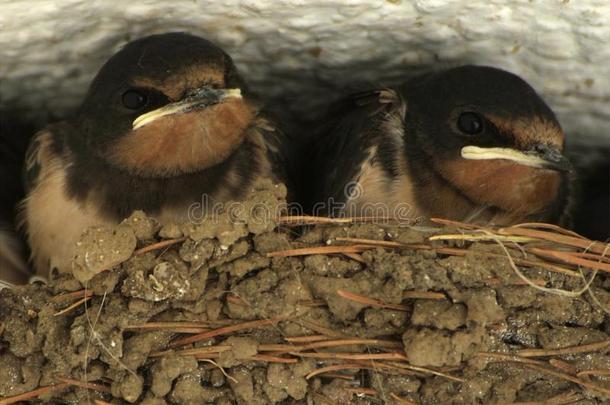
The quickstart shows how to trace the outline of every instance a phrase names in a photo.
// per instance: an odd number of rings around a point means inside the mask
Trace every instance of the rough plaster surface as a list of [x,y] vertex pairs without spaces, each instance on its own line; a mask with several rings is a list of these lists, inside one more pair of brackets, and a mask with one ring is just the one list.
[[543,96],[556,111],[573,144],[607,143],[610,139],[610,0],[368,0],[226,0],[218,1],[184,0],[165,1],[85,0],[0,0],[0,94],[2,106],[20,109],[40,120],[66,115],[79,103],[88,83],[105,59],[128,40],[152,33],[181,30],[205,36],[225,48],[233,57],[251,86],[265,97],[282,100],[294,110],[302,110],[312,101],[333,97],[349,83],[362,82],[393,84],[418,71],[464,63],[488,64],[510,70],[527,79]]

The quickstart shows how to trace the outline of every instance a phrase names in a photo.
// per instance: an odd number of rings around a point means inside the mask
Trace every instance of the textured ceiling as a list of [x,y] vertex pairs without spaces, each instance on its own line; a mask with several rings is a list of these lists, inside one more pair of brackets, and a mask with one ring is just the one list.
[[105,59],[128,40],[152,33],[182,30],[205,36],[226,49],[234,58],[239,68],[252,87],[265,97],[282,100],[294,110],[303,111],[313,102],[335,97],[347,84],[358,82],[393,84],[418,71],[464,63],[488,64],[513,71],[528,80],[556,111],[573,144],[610,143],[610,0],[385,0],[243,0],[204,1],[190,0],[159,1],[89,0],[0,0],[0,95],[3,108],[18,109],[41,122],[49,118],[65,116],[79,103],[88,83]]

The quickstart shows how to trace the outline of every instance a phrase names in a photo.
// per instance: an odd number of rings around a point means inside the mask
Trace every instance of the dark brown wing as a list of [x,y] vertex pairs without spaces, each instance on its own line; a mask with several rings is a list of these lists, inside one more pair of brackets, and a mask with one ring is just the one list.
[[384,125],[389,114],[405,107],[398,93],[392,90],[375,90],[354,94],[345,99],[328,112],[316,130],[315,134],[306,149],[302,181],[305,186],[301,198],[305,203],[308,212],[317,203],[328,203],[330,198],[339,203],[346,201],[348,185],[354,181],[360,172],[362,164],[370,157],[371,146],[377,146],[377,157],[389,176],[396,176],[396,143],[392,141]]
[[288,191],[288,201],[293,201],[297,182],[295,178],[298,169],[296,165],[298,149],[296,145],[296,130],[294,126],[290,124],[291,120],[266,110],[259,114],[262,116],[257,121],[257,128],[264,138],[267,148],[267,156],[277,180],[285,184]]

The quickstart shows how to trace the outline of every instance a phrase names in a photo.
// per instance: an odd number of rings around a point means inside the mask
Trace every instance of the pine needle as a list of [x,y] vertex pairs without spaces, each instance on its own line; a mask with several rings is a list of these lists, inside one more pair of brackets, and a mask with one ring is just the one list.
[[407,305],[386,303],[380,300],[360,295],[343,290],[339,289],[336,294],[341,297],[362,304],[374,307],[381,308],[389,309],[408,312],[410,309]]
[[251,321],[208,331],[198,334],[177,340],[169,344],[169,348],[177,347],[197,342],[219,336],[250,329],[254,329],[275,324],[282,320],[286,319],[286,317],[276,317],[276,318]]
[[136,250],[133,253],[134,256],[142,255],[142,254],[156,250],[168,247],[175,244],[185,241],[188,238],[184,237],[179,238],[171,239],[161,241],[144,247]]
[[552,356],[573,354],[582,353],[592,352],[605,349],[610,347],[610,339],[599,342],[588,344],[573,346],[557,349],[525,349],[517,351],[517,355],[524,357],[535,357]]
[[67,388],[71,384],[63,383],[42,387],[25,393],[13,396],[0,399],[0,405],[6,405],[13,404],[18,402],[27,401],[34,399],[42,395],[49,394]]

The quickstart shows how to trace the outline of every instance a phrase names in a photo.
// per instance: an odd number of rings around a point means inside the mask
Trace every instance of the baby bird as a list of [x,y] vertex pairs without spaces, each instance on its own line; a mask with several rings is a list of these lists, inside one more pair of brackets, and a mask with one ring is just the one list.
[[142,210],[162,223],[188,221],[188,206],[203,199],[212,204],[241,199],[257,178],[268,178],[276,182],[285,181],[282,169],[282,133],[271,120],[266,118],[240,78],[231,58],[222,50],[207,40],[182,32],[150,36],[131,42],[107,61],[92,82],[79,110],[72,119],[49,126],[34,136],[26,156],[27,195],[22,204],[22,221],[26,229],[36,273],[47,276],[51,269],[69,273],[75,244],[85,228],[95,225],[116,224],[135,210]]
[[311,212],[319,214],[362,216],[381,215],[404,220],[424,222],[432,216],[502,225],[525,221],[544,221],[556,223],[561,220],[568,200],[570,163],[563,155],[564,134],[554,114],[532,87],[516,75],[496,68],[477,66],[463,66],[418,77],[394,89],[381,89],[353,95],[339,103],[323,122],[309,147],[306,170],[314,180],[308,184],[303,195]]

